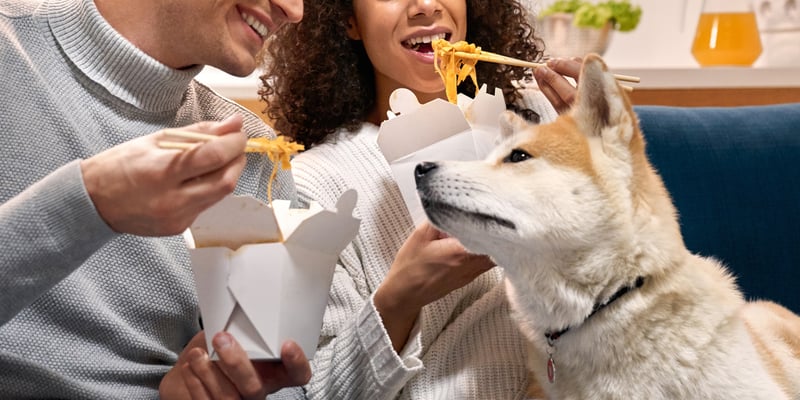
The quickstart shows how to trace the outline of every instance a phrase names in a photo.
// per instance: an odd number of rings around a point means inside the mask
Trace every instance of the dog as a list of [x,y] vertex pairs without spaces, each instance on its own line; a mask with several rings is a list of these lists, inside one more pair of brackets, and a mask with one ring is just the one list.
[[575,102],[570,110],[551,124],[532,125],[509,111],[502,115],[500,143],[484,161],[421,163],[415,169],[416,186],[427,216],[436,227],[459,240],[471,252],[488,255],[506,271],[505,283],[514,319],[528,342],[529,372],[547,399],[800,399],[800,318],[774,302],[746,302],[732,275],[717,260],[691,254],[684,245],[673,203],[659,175],[648,161],[638,119],[627,96],[599,56],[591,54],[583,62]]

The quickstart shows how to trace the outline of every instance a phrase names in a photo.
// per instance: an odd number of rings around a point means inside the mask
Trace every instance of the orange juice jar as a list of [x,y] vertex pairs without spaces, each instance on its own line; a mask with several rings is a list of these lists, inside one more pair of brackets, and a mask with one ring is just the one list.
[[749,1],[725,0],[704,0],[692,47],[692,54],[701,66],[749,66],[753,64],[762,52],[760,37],[755,14]]

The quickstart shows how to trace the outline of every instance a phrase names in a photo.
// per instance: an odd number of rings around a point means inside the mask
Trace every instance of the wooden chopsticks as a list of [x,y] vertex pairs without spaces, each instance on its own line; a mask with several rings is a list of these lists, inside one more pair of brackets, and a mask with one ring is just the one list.
[[[162,131],[162,135],[168,139],[186,139],[193,140],[194,142],[162,140],[158,142],[159,147],[170,149],[190,149],[198,145],[198,142],[205,142],[219,138],[215,135],[214,135],[175,129],[166,129]],[[264,152],[264,144],[254,139],[248,139],[245,152]]]
[[[277,176],[278,168],[285,169],[291,168],[291,156],[303,150],[305,146],[288,140],[283,136],[279,135],[274,138],[251,138],[246,141],[245,153],[261,153],[266,155],[273,164],[267,187],[267,197],[269,202],[272,203],[272,185]],[[202,143],[214,140],[220,138],[214,135],[176,129],[163,129],[162,136],[167,139],[187,139],[192,141],[159,140],[157,143],[159,147],[169,149],[181,149],[179,150],[191,149]]]
[[[535,68],[545,66],[545,64],[525,61],[485,51],[481,51],[481,53],[477,54],[466,52],[457,51],[453,54],[457,57],[463,58],[509,65],[530,68]],[[639,83],[641,79],[639,77],[626,75],[614,74],[615,78],[620,81]]]

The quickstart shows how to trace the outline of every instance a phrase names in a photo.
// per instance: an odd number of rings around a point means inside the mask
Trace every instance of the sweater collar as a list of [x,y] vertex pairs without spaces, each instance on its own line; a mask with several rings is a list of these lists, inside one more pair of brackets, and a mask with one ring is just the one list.
[[183,70],[176,70],[161,63],[134,46],[109,25],[101,15],[92,0],[46,0],[43,12],[56,39],[68,59],[87,77],[103,87],[114,96],[145,111],[170,111],[178,108],[191,81],[204,67],[198,66]]

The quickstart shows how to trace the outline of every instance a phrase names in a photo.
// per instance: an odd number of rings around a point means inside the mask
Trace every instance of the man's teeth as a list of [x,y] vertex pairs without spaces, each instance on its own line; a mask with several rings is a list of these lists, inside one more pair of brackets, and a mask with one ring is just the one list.
[[247,24],[257,32],[261,37],[265,37],[268,35],[269,31],[266,26],[261,23],[252,16],[241,12],[241,17],[245,20]]
[[412,38],[407,40],[408,45],[413,47],[419,44],[427,43],[428,44],[435,40],[440,39],[445,39],[446,35],[445,33],[439,33],[441,34],[436,34],[428,36],[424,36]]

